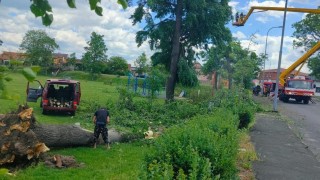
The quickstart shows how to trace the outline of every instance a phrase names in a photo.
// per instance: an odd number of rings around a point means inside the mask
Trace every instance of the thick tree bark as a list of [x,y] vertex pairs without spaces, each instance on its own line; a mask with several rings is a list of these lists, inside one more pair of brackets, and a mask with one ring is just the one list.
[[88,146],[93,144],[93,133],[85,130],[78,126],[74,125],[35,125],[31,130],[34,132],[39,141],[43,142],[44,143],[49,147],[64,147],[83,146]]
[[167,101],[170,101],[174,99],[174,90],[176,82],[177,74],[177,67],[180,54],[180,40],[181,32],[182,18],[183,0],[177,0],[176,14],[176,19],[175,30],[172,44],[173,43],[171,55],[170,75],[167,81],[166,96]]
[[0,165],[11,163],[17,163],[24,164],[29,160],[39,157],[40,154],[44,153],[50,149],[42,142],[38,140],[36,134],[30,129],[35,122],[35,120],[32,114],[32,108],[26,109],[21,107],[17,113],[8,114],[4,116],[4,117],[0,119],[0,146],[1,150],[0,159]]
[[[32,108],[20,107],[16,113],[7,114],[3,116],[0,115],[0,165],[13,164],[17,164],[19,166],[33,162],[29,160],[37,159],[42,154],[50,150],[48,148],[57,147],[65,147],[88,146],[93,145],[93,133],[75,125],[45,125],[37,124],[32,113]],[[113,130],[109,130],[109,142],[118,142],[122,140],[120,134]],[[101,136],[99,142],[102,142]]]

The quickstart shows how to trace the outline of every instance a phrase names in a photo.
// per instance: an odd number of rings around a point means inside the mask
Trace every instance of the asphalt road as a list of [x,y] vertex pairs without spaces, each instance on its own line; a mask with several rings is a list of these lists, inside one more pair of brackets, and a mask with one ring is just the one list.
[[302,141],[315,156],[320,162],[320,101],[316,101],[316,104],[311,103],[306,105],[304,104],[296,103],[295,101],[291,101],[288,103],[279,102],[279,109],[281,113],[284,113],[292,121],[295,123],[289,123],[289,124],[292,129]]

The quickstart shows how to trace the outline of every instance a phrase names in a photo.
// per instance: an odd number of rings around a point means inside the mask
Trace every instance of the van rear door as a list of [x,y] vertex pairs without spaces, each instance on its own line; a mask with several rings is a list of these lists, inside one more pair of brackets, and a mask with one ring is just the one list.
[[32,83],[28,82],[27,87],[27,102],[37,102],[37,99],[42,96],[43,88],[42,84],[37,80],[34,80]]
[[81,96],[81,91],[80,82],[77,82],[75,85],[75,100],[77,101],[77,105],[79,105]]

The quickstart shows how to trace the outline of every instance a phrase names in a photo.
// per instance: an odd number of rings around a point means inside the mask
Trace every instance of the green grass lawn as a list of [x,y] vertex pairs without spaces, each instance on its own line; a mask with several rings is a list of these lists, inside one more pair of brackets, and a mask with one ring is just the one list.
[[[87,147],[69,148],[57,150],[52,150],[48,153],[53,154],[67,155],[74,156],[77,161],[84,164],[84,167],[79,168],[61,169],[55,169],[49,168],[41,164],[37,166],[33,166],[17,172],[15,178],[18,179],[137,179],[138,174],[145,154],[149,152],[150,148],[142,143],[128,143],[124,144],[113,144],[110,150],[100,147],[94,149]],[[95,103],[100,105],[104,105],[109,101],[115,103],[118,98],[118,93],[116,89],[116,86],[106,85],[106,83],[100,82],[80,80],[82,94],[80,106],[85,103],[86,106],[90,106],[90,103]],[[38,123],[55,124],[73,124],[80,121],[82,127],[83,126],[91,130],[93,130],[93,126],[91,122],[91,115],[95,112],[86,113],[82,111],[76,113],[74,117],[67,115],[41,115],[42,110],[39,105],[39,99],[37,103],[28,103],[29,106],[34,108],[34,114]],[[17,73],[18,74],[10,74],[10,76],[13,80],[6,84],[10,94],[15,100],[8,100],[0,99],[0,115],[17,109],[18,104],[26,104],[26,89],[27,81],[22,75]],[[48,77],[39,76],[37,79],[44,83]]]
[[150,149],[149,147],[140,145],[136,143],[137,144],[113,144],[110,150],[102,146],[99,146],[95,149],[83,147],[63,149],[51,151],[50,154],[59,154],[63,155],[74,156],[79,163],[84,163],[83,167],[76,168],[60,169],[47,168],[44,164],[27,168],[26,170],[22,170],[17,173],[16,179],[85,179],[112,179],[116,180],[131,179],[137,179],[139,174],[138,174],[145,155]]

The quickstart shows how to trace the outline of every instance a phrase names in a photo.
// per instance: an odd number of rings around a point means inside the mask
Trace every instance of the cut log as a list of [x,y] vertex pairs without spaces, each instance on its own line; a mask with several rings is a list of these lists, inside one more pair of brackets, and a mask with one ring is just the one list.
[[0,119],[1,124],[0,129],[0,146],[1,150],[0,159],[0,165],[17,162],[24,162],[34,158],[38,158],[40,154],[50,150],[43,142],[39,141],[35,133],[30,129],[31,125],[35,122],[35,120],[32,114],[32,109],[20,107],[18,112],[5,115],[5,116]]
[[[38,160],[38,157],[49,150],[49,148],[60,147],[93,146],[93,132],[83,129],[78,125],[50,125],[38,124],[34,118],[32,108],[28,108],[27,106],[20,106],[17,112],[10,113],[5,115],[0,115],[0,166],[8,164],[18,164],[18,166],[23,166],[30,164],[31,160]],[[116,130],[109,130],[109,142],[118,142],[122,140],[122,136]],[[61,165],[58,159],[57,167],[67,165]],[[103,142],[101,136],[98,142]]]
[[43,142],[49,147],[66,147],[85,146],[89,146],[93,144],[93,133],[81,128],[81,127],[74,125],[35,125],[32,129],[39,141]]

